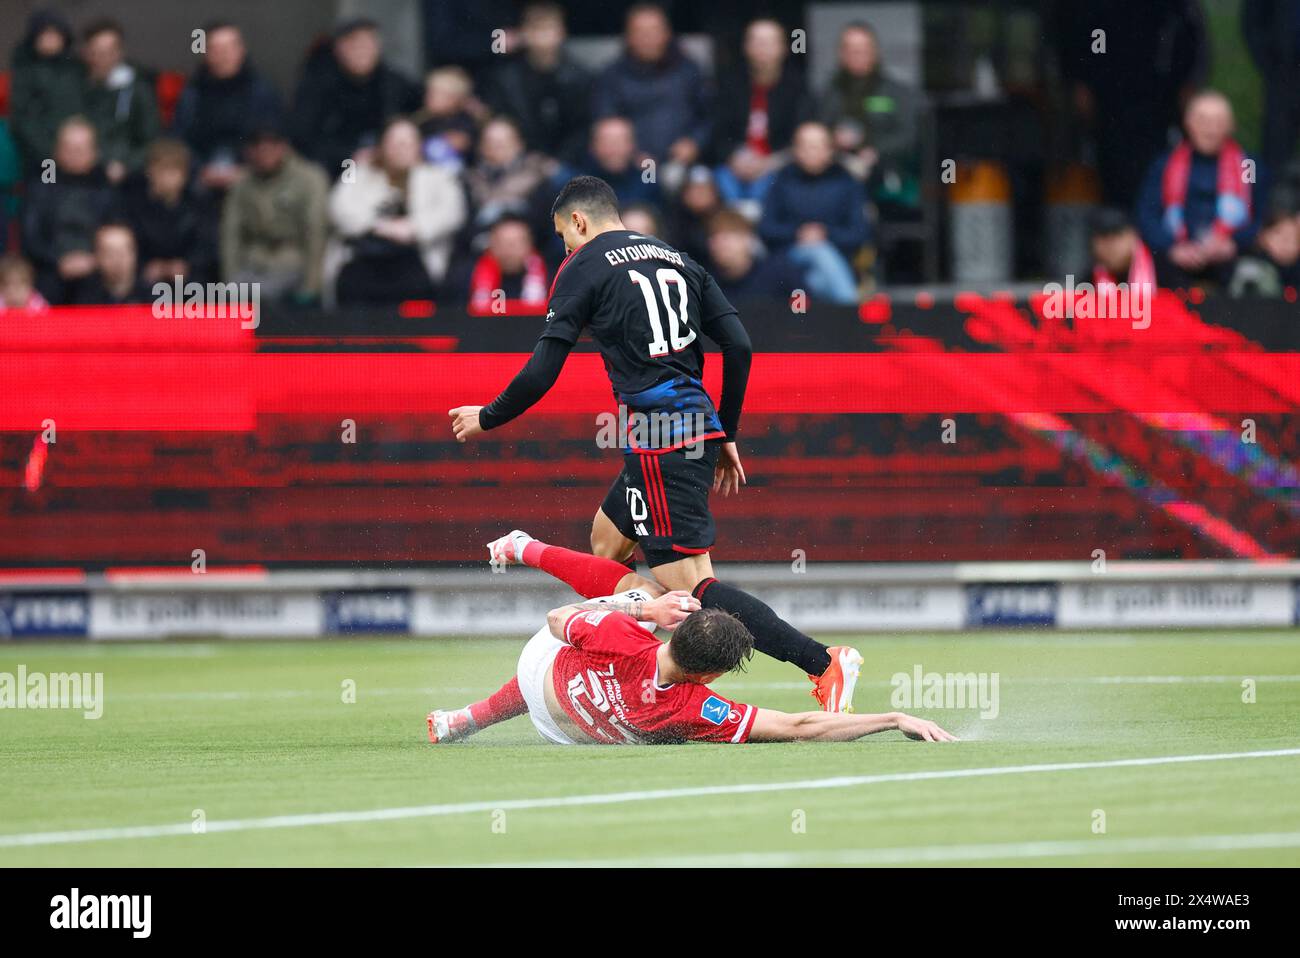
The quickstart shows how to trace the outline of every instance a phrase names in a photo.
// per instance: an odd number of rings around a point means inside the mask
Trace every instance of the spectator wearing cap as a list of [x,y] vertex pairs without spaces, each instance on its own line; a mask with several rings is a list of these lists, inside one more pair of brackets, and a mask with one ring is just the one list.
[[517,313],[544,312],[549,294],[547,268],[542,256],[536,251],[529,223],[519,217],[504,216],[491,227],[487,249],[473,266],[468,289],[468,310],[471,315],[501,315]]
[[337,275],[336,295],[338,303],[395,303],[407,300],[430,299],[445,276],[456,233],[466,221],[464,193],[456,175],[444,167],[423,162],[418,128],[409,119],[397,119],[386,125],[374,162],[358,167],[354,182],[341,181],[333,187],[329,202],[330,218],[338,238],[330,251],[329,275]]
[[0,256],[0,313],[7,311],[42,312],[48,309],[48,303],[34,286],[35,272],[30,262],[18,255],[13,253]]
[[143,174],[130,177],[123,188],[122,215],[136,236],[142,278],[149,284],[161,281],[171,282],[179,275],[183,280],[205,283],[215,279],[217,272],[217,226],[219,211],[208,197],[190,187],[191,159],[189,150],[179,139],[158,139],[149,147]]
[[463,68],[456,66],[445,66],[430,71],[426,78],[423,106],[413,117],[422,139],[423,156],[426,162],[443,166],[453,170],[459,170],[471,153],[478,128],[476,116],[480,107],[473,94],[473,80]]
[[52,158],[59,128],[67,119],[82,111],[82,68],[73,55],[73,34],[66,20],[52,11],[40,11],[31,16],[23,39],[14,52],[12,62],[10,113],[12,131],[22,162],[24,176],[28,178],[40,175],[42,162]]
[[475,231],[484,231],[504,215],[511,214],[524,218],[534,230],[549,226],[549,210],[553,194],[552,183],[558,172],[558,163],[552,158],[526,150],[517,125],[508,117],[497,117],[487,122],[480,133],[475,163],[465,172],[464,177],[474,215],[472,227]]
[[95,128],[85,117],[73,116],[60,126],[54,151],[57,177],[50,182],[40,177],[28,181],[23,214],[23,248],[36,267],[37,287],[51,304],[59,305],[75,300],[80,286],[88,281],[95,270],[93,250],[95,233],[99,226],[117,214],[118,197],[106,177],[98,156]]
[[836,162],[830,130],[820,122],[806,122],[797,129],[792,148],[793,162],[779,171],[767,195],[758,233],[774,252],[783,252],[805,272],[811,296],[846,305],[857,301],[857,282],[850,264],[872,237],[865,213],[866,197],[863,185]]
[[589,146],[589,154],[583,172],[603,179],[611,186],[622,205],[641,202],[654,204],[659,200],[660,192],[657,177],[651,175],[638,146],[635,129],[631,121],[622,117],[612,116],[597,121],[592,125]]
[[1226,283],[1239,252],[1253,245],[1259,228],[1258,211],[1267,194],[1265,169],[1258,167],[1233,137],[1234,123],[1232,107],[1222,94],[1204,90],[1190,99],[1184,113],[1185,139],[1151,165],[1140,191],[1137,206],[1137,221],[1144,241],[1152,250],[1163,285],[1174,288],[1187,286],[1200,279]]
[[1132,287],[1143,284],[1154,289],[1157,281],[1154,258],[1124,211],[1116,208],[1102,208],[1092,213],[1090,225],[1090,244],[1093,261],[1093,281],[1096,286],[1125,283]]
[[365,160],[374,147],[384,123],[392,116],[410,112],[419,106],[419,91],[415,84],[382,61],[382,38],[376,22],[360,17],[343,22],[335,31],[331,42],[309,59],[297,91],[293,116],[293,141],[300,155],[322,166],[331,180],[341,174],[344,159]]
[[544,0],[525,5],[519,29],[522,50],[492,70],[484,94],[485,103],[495,112],[513,119],[530,149],[573,163],[581,158],[590,119],[589,92],[591,77],[564,51],[567,35],[563,8],[557,3]]
[[161,124],[159,113],[150,78],[126,60],[124,53],[124,31],[114,20],[99,20],[87,27],[83,33],[82,56],[86,68],[82,94],[84,115],[95,125],[107,177],[114,184],[120,183],[128,174],[142,169],[149,144],[157,137]]
[[715,113],[713,155],[720,164],[715,171],[719,188],[727,204],[750,200],[760,205],[776,169],[784,159],[797,125],[812,116],[814,108],[801,70],[789,62],[789,37],[780,23],[771,19],[756,19],[749,24],[744,35],[744,65],[720,77]]
[[79,288],[75,301],[79,305],[126,305],[150,303],[154,298],[149,285],[143,282],[138,273],[138,256],[135,238],[130,226],[122,222],[109,222],[100,226],[95,235],[94,246],[95,271],[89,282]]
[[198,167],[198,184],[205,189],[224,192],[243,174],[240,160],[245,141],[251,131],[267,124],[278,124],[282,117],[280,102],[274,90],[249,61],[241,30],[232,23],[218,22],[205,27],[205,50],[203,62],[194,72],[177,105],[174,128],[192,150]]
[[617,116],[629,118],[635,128],[635,140],[655,161],[687,165],[694,164],[711,137],[709,88],[702,70],[678,47],[667,16],[661,7],[652,3],[636,3],[627,12],[625,22],[625,51],[602,72],[595,83],[592,101],[593,116],[598,119]]
[[719,289],[731,304],[786,301],[803,282],[802,274],[783,255],[765,255],[750,220],[733,210],[723,209],[709,220],[708,241],[710,270]]
[[846,158],[846,165],[856,174],[868,180],[870,193],[882,204],[914,211],[919,205],[920,129],[922,98],[917,90],[889,76],[883,68],[878,37],[873,27],[863,21],[847,25],[841,33],[838,50],[838,66],[822,99],[820,118],[833,130],[836,146]]
[[225,196],[220,223],[220,264],[223,277],[228,282],[258,282],[266,300],[286,299],[305,304],[319,299],[322,289],[322,261],[328,229],[326,210],[329,185],[322,170],[294,153],[284,132],[274,125],[264,125],[252,133],[246,148],[248,175],[239,180]]

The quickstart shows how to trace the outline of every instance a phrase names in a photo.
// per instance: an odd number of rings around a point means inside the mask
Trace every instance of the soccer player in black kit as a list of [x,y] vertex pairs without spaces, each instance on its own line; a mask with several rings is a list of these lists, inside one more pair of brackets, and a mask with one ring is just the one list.
[[[661,240],[624,229],[613,189],[598,177],[580,176],[569,181],[553,203],[552,218],[568,254],[553,280],[545,328],[528,363],[500,395],[485,407],[462,406],[449,410],[456,439],[461,442],[511,421],[537,402],[555,382],[572,347],[586,329],[597,343],[618,402],[627,410],[627,419],[647,426],[631,430],[622,468],[594,519],[591,540],[593,554],[626,563],[639,543],[655,578],[667,589],[692,591],[704,608],[718,608],[734,614],[753,634],[758,651],[800,667],[814,683],[812,693],[826,712],[849,709],[862,658],[854,648],[823,646],[781,619],[760,599],[714,578],[709,552],[716,533],[707,498],[711,489],[728,496],[746,482],[735,441],[751,362],[750,340],[735,311],[705,269]],[[718,345],[723,356],[723,386],[716,410],[702,383],[704,359],[702,334]]]

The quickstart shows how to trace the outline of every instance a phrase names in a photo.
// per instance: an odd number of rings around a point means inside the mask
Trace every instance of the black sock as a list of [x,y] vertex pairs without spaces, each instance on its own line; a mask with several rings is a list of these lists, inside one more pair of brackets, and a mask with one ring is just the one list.
[[757,650],[775,659],[792,663],[809,675],[820,676],[829,666],[831,661],[827,648],[780,618],[768,605],[750,594],[715,579],[707,579],[696,586],[694,593],[704,608],[718,608],[735,615],[754,637]]

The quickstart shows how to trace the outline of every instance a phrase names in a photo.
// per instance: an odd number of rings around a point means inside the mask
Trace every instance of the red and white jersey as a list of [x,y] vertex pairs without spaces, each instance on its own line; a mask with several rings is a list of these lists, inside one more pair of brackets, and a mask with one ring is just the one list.
[[658,685],[657,652],[663,644],[632,617],[620,612],[600,610],[574,613],[565,624],[564,639],[567,645],[558,652],[551,666],[555,695],[572,721],[595,742],[606,744],[651,744],[691,740],[740,744],[747,741],[758,710],[752,706],[733,702],[702,685],[691,683]]

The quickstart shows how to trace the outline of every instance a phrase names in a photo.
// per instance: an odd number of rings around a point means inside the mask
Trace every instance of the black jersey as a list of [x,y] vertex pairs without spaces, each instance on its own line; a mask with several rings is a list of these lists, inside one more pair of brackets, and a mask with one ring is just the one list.
[[[702,383],[704,360],[702,335],[714,338],[719,320],[736,312],[706,271],[686,255],[654,237],[623,230],[602,233],[575,251],[558,271],[548,304],[547,325],[542,337],[559,339],[571,345],[587,330],[598,345],[617,400],[631,412],[680,414],[686,424],[698,417],[688,439],[718,438],[726,432]],[[683,436],[646,440],[646,446],[678,445]]]
[[[652,423],[639,437],[634,426],[627,437],[633,446],[664,450],[708,438],[735,437],[749,368],[751,346],[733,308],[710,275],[689,257],[657,238],[620,229],[599,234],[574,252],[562,264],[551,286],[546,326],[530,364],[502,394],[481,412],[480,423],[487,430],[509,421],[535,402],[554,380],[564,356],[586,331],[598,345],[618,403]],[[725,374],[720,413],[703,387],[704,336],[723,348]]]

